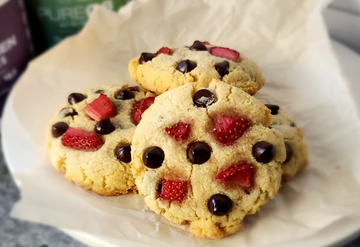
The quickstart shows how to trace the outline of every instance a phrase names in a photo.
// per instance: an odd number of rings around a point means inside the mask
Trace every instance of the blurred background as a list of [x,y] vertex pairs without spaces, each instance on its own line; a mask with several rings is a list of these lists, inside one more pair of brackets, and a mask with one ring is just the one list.
[[[0,113],[7,95],[31,59],[35,58],[55,45],[63,39],[77,33],[87,20],[87,16],[91,11],[94,4],[100,4],[110,10],[116,11],[130,0],[0,0]],[[59,230],[54,228],[10,218],[9,214],[15,202],[20,199],[20,194],[11,177],[6,166],[0,147],[0,247],[45,246],[85,246]],[[360,0],[334,0],[323,12],[324,18],[329,30],[329,34],[334,41],[334,48],[338,51],[346,51],[354,62],[349,66],[343,67],[345,74],[351,77],[358,78],[360,66]],[[338,246],[354,247],[360,245],[360,237],[352,236],[350,243],[342,243]],[[360,90],[360,86],[355,86],[351,89]],[[360,99],[356,99],[358,107],[360,104]]]

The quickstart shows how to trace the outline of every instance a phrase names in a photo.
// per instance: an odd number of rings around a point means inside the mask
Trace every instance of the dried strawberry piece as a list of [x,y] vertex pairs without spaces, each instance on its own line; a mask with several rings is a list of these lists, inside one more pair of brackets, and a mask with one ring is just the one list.
[[86,106],[84,110],[87,115],[94,120],[99,121],[107,117],[112,117],[116,115],[116,111],[112,103],[108,97],[104,94],[101,94],[99,97]]
[[157,55],[161,54],[172,55],[172,50],[170,48],[166,47],[163,47],[159,49],[156,53]]
[[147,97],[149,98],[145,98],[139,101],[135,101],[133,105],[132,112],[131,114],[135,125],[138,125],[141,119],[142,119],[142,115],[144,112],[146,110],[154,103],[155,97]]
[[162,179],[162,184],[160,198],[163,200],[175,201],[182,202],[187,195],[187,181],[176,181],[164,179]]
[[61,141],[62,145],[76,150],[89,151],[95,151],[99,149],[103,144],[103,140],[97,135],[91,132],[90,132],[80,129],[69,127],[63,136],[62,135]]
[[204,45],[209,45],[211,44],[207,41],[202,41],[201,43]]
[[189,123],[179,122],[170,127],[166,127],[165,130],[169,135],[177,141],[186,141],[188,137],[190,129],[190,125]]
[[251,164],[239,164],[241,165],[232,166],[221,172],[217,174],[216,179],[218,179],[228,184],[240,186],[244,188],[248,188],[252,186],[252,183],[254,175],[254,170]]
[[243,135],[250,126],[250,124],[246,119],[242,118],[237,118],[227,117],[220,115],[219,116],[215,118],[215,127],[213,131],[214,136],[215,136],[220,143],[228,145],[231,144]]
[[214,56],[225,58],[231,60],[235,62],[239,62],[241,61],[239,52],[236,52],[238,51],[223,47],[212,47],[210,50],[210,54],[211,54]]

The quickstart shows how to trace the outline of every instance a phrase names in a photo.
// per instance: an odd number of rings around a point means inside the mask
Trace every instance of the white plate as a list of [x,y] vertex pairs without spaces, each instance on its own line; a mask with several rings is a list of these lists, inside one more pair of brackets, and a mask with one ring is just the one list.
[[[357,221],[353,222],[349,220],[346,225],[342,225],[335,228],[330,229],[305,240],[300,241],[296,243],[287,244],[280,246],[286,247],[323,246],[342,246],[347,243],[360,236],[360,226]],[[358,112],[360,112],[360,84],[359,80],[360,76],[360,56],[356,53],[340,43],[333,40],[332,44],[336,55],[341,65],[341,67],[345,76],[349,81],[352,95],[355,100]],[[109,243],[104,239],[80,232],[63,229],[68,234],[78,240],[91,246],[108,247],[117,247]],[[146,245],[125,241],[121,247],[149,247]]]
[[[24,133],[19,132],[19,121],[6,105],[2,122],[2,130],[1,128],[4,154],[10,169],[13,172],[18,171],[23,169],[23,164],[21,155],[18,155],[20,149],[35,149],[34,145]],[[349,220],[345,222],[343,221],[335,227],[329,228],[311,237],[290,243],[279,245],[277,246],[291,247],[318,246],[341,245],[357,236],[359,232],[360,228],[358,221],[349,219]],[[360,78],[360,56],[338,43],[333,42],[334,48],[343,70],[351,85],[350,85],[354,97],[359,93],[360,85],[358,82],[358,78]],[[64,230],[70,235],[79,240],[89,245],[96,246],[113,246],[105,238],[93,236],[82,232]],[[148,245],[134,243],[124,240],[121,246],[134,247],[144,247]],[[22,90],[21,84],[17,84],[10,97],[18,90]],[[357,108],[359,111],[360,107],[360,97],[355,97]]]

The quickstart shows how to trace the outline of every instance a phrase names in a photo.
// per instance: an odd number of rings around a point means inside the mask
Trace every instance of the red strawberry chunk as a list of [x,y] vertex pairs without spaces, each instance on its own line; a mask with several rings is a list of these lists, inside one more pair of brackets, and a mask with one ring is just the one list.
[[211,44],[207,41],[202,41],[201,43],[204,45],[209,45]]
[[238,51],[223,47],[212,47],[210,50],[210,54],[211,54],[214,56],[225,58],[231,60],[235,62],[239,62],[241,61],[239,52],[236,52]]
[[164,179],[162,179],[162,187],[160,195],[160,198],[163,200],[175,201],[182,202],[183,200],[187,195],[187,190],[188,192],[187,185],[187,181],[175,181]]
[[166,47],[163,47],[159,49],[156,53],[157,55],[162,54],[172,55],[172,50],[170,48]]
[[137,126],[142,118],[142,116],[143,112],[146,110],[154,103],[155,97],[149,97],[139,101],[135,101],[133,105],[132,112],[132,117],[135,124]]
[[220,114],[215,120],[215,127],[213,131],[213,133],[217,139],[220,143],[228,145],[231,144],[243,135],[245,132],[250,126],[249,122],[246,119],[242,118],[234,118],[222,116]]
[[116,115],[116,111],[112,103],[109,98],[106,95],[102,94],[99,97],[86,106],[84,110],[87,115],[94,120],[99,121],[107,117],[112,117]]
[[221,172],[217,174],[216,179],[218,179],[226,183],[227,184],[240,186],[244,188],[248,188],[252,186],[252,183],[254,175],[254,170],[251,164],[241,164],[240,165],[232,166]]
[[81,129],[77,129],[72,127],[69,127],[61,139],[62,145],[73,149],[85,151],[95,151],[99,149],[103,145],[103,141],[99,136],[95,134]]
[[190,128],[190,124],[181,122],[178,122],[170,127],[166,127],[165,130],[169,135],[177,141],[186,141],[188,137]]

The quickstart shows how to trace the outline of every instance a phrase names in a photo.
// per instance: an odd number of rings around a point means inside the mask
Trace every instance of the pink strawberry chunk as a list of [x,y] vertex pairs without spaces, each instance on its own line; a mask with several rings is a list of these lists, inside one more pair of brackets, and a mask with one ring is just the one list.
[[187,195],[188,190],[187,187],[187,181],[175,181],[164,179],[162,179],[162,187],[160,197],[163,200],[175,201],[182,202]]
[[97,135],[91,132],[86,131],[81,129],[77,129],[70,126],[62,137],[61,140],[62,145],[76,150],[89,151],[95,151],[99,149],[103,144],[103,140]]
[[156,53],[157,55],[161,54],[172,55],[172,50],[170,48],[166,47],[163,47],[159,49]]
[[251,164],[239,164],[241,165],[232,166],[221,172],[217,174],[216,179],[218,179],[230,185],[235,185],[240,186],[244,188],[248,188],[252,186],[252,183],[254,175],[254,170]]
[[212,47],[210,50],[210,54],[211,54],[214,56],[225,58],[231,60],[235,62],[239,62],[241,61],[239,52],[236,52],[238,51],[223,47]]
[[132,117],[135,124],[137,126],[142,118],[142,115],[144,112],[146,110],[154,103],[155,97],[149,97],[139,101],[135,101],[133,105],[132,112]]
[[170,127],[166,127],[165,129],[166,133],[177,141],[186,141],[188,137],[190,129],[190,124],[182,122],[178,122]]
[[92,119],[98,121],[102,120],[104,118],[108,117],[112,117],[116,115],[116,111],[112,103],[109,98],[106,95],[102,94],[99,97],[86,106],[84,110],[87,115]]
[[215,118],[215,128],[213,129],[213,133],[217,140],[221,143],[226,145],[230,145],[243,135],[250,126],[249,122],[246,119],[242,118],[237,118],[227,117],[220,115]]

